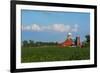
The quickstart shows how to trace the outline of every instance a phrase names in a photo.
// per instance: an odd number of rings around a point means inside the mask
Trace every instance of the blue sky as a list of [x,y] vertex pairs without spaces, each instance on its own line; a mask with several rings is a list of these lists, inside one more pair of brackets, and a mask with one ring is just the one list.
[[84,40],[85,38],[84,39],[85,35],[86,35],[90,33],[90,13],[70,12],[60,12],[44,11],[28,10],[21,10],[21,16],[22,32],[22,40],[31,40],[38,41],[49,42],[53,42],[57,41],[58,42],[63,42],[67,37],[67,35],[70,31],[72,34],[73,39],[78,35],[80,36],[81,40]]

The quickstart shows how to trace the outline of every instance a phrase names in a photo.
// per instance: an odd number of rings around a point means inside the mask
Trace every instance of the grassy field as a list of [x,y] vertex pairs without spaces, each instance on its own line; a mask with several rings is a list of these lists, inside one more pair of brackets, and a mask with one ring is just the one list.
[[22,63],[33,62],[38,62],[53,61],[64,61],[67,60],[65,61],[70,60],[86,60],[90,58],[90,48],[89,47],[87,48],[71,47],[65,47],[51,46],[47,46],[43,47],[44,46],[40,47],[35,47],[27,48],[23,47],[21,50],[21,61]]

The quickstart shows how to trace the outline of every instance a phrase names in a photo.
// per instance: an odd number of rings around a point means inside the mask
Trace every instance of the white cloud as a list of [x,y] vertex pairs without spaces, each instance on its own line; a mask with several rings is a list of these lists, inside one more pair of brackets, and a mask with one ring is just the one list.
[[41,26],[37,24],[34,24],[30,25],[26,25],[22,26],[22,30],[25,31],[23,30],[30,31],[28,30],[35,31],[48,31],[61,32],[77,32],[79,28],[78,24],[74,24],[73,27],[71,25],[59,24],[54,24],[46,26]]
[[72,32],[76,32],[80,29],[79,28],[78,24],[75,24],[72,30]]
[[41,31],[42,30],[40,26],[36,24],[33,24],[31,27],[32,30],[35,31]]
[[31,24],[33,25],[23,25],[22,28],[23,32],[24,30],[29,31],[41,31],[42,29],[40,28],[42,27],[36,24]]
[[22,26],[22,30],[30,30],[32,28],[29,26]]
[[70,26],[69,25],[59,24],[53,24],[52,27],[53,30],[59,32],[68,32],[70,30]]

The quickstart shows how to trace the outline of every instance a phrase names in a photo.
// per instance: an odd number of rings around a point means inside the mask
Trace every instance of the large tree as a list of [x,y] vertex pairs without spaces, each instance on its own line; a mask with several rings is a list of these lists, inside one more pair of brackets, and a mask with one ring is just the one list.
[[86,35],[85,38],[86,38],[86,42],[89,43],[90,43],[90,35]]
[[34,46],[34,41],[33,40],[29,40],[29,46],[32,47]]
[[83,42],[83,45],[86,47],[90,46],[90,35],[86,35],[86,37],[85,35],[86,41]]
[[23,46],[26,47],[28,46],[28,41],[26,40],[23,41]]

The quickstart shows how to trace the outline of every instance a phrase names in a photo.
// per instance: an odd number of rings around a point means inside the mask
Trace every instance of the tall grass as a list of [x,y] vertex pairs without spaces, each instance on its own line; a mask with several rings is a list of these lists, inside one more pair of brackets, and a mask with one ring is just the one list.
[[71,47],[65,47],[51,46],[43,46],[45,47],[42,46],[40,47],[31,47],[29,48],[25,47],[27,48],[23,47],[21,50],[21,61],[22,63],[31,62],[38,62],[53,61],[64,61],[67,60],[65,61],[70,60],[85,60],[90,59],[90,48],[89,47],[87,48]]

